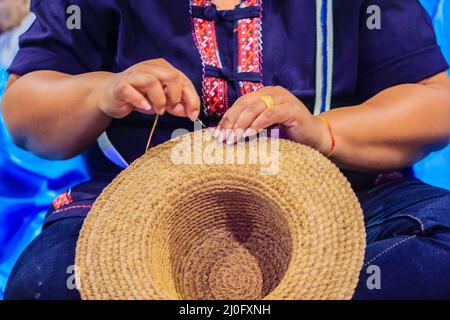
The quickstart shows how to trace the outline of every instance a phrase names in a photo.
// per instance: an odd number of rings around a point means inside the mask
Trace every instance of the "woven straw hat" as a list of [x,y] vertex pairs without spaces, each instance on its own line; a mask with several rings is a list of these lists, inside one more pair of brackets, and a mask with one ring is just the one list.
[[[362,210],[348,182],[335,165],[313,149],[288,141],[263,138],[234,146],[227,146],[211,142],[210,131],[200,131],[170,141],[151,150],[118,176],[103,192],[94,205],[82,228],[76,250],[77,284],[83,299],[319,299],[350,299],[356,286],[364,256],[365,238]],[[207,154],[219,159],[222,155],[228,164],[212,164]],[[262,149],[273,160],[271,165],[263,155]],[[245,154],[245,161],[236,160]]]

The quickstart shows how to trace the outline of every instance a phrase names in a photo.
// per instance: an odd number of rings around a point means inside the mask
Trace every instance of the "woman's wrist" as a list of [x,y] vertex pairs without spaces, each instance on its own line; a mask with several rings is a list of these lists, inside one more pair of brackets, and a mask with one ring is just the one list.
[[334,153],[336,145],[336,141],[332,126],[328,119],[323,115],[317,115],[319,116],[314,116],[314,120],[318,129],[319,134],[316,136],[318,137],[317,142],[315,149],[327,157],[330,158]]
[[107,111],[107,108],[112,102],[109,91],[110,84],[113,80],[116,74],[108,72],[95,72],[90,74],[84,75],[89,77],[89,81],[87,81],[90,88],[89,93],[86,97],[85,104],[96,111],[100,115],[106,118],[111,118]]

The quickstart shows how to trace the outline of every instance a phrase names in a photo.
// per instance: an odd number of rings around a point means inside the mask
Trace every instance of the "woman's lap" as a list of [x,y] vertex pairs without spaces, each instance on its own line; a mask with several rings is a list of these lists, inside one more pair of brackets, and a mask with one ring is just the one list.
[[79,293],[74,287],[74,266],[76,242],[83,223],[84,218],[76,217],[63,219],[49,225],[27,248],[22,254],[16,264],[9,278],[5,294],[5,300],[76,300],[80,299]]
[[[354,299],[397,299],[402,298],[431,299],[450,298],[450,222],[450,192],[432,187],[412,178],[404,178],[375,188],[363,194],[358,194],[364,211],[367,235],[367,245],[365,261]],[[10,277],[5,295],[5,299],[79,299],[79,293],[73,287],[74,281],[74,262],[76,242],[84,219],[80,217],[70,217],[53,222],[43,230],[42,234],[28,247],[19,259]]]
[[450,299],[450,237],[450,191],[433,187],[413,178],[406,178],[397,180],[374,189],[360,197],[364,213],[367,236],[367,245],[364,266],[361,272],[360,280],[353,299]]

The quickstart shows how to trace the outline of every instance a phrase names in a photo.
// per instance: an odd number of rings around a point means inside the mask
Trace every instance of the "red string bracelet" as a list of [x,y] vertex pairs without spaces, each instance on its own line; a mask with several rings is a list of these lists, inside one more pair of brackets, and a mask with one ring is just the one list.
[[318,115],[319,116],[315,116],[322,122],[323,122],[328,129],[331,140],[331,150],[329,154],[325,157],[329,158],[334,154],[336,146],[336,140],[334,136],[332,128],[328,120],[322,116]]

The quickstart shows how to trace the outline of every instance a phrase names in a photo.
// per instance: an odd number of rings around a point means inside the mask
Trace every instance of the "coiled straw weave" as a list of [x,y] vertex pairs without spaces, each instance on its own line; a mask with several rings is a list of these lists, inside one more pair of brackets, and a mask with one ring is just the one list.
[[362,210],[348,182],[335,165],[313,149],[289,141],[260,138],[259,143],[266,142],[271,151],[279,148],[279,172],[271,175],[262,174],[263,161],[253,164],[248,160],[251,153],[260,152],[256,144],[249,143],[232,146],[221,146],[224,152],[234,150],[235,154],[243,153],[248,156],[245,164],[173,164],[173,151],[183,138],[193,138],[182,150],[189,153],[204,151],[208,144],[198,145],[194,141],[210,141],[210,131],[200,131],[164,144],[152,149],[123,172],[105,189],[94,205],[82,228],[76,250],[77,284],[83,299],[348,299],[352,297],[363,261],[365,240]]

